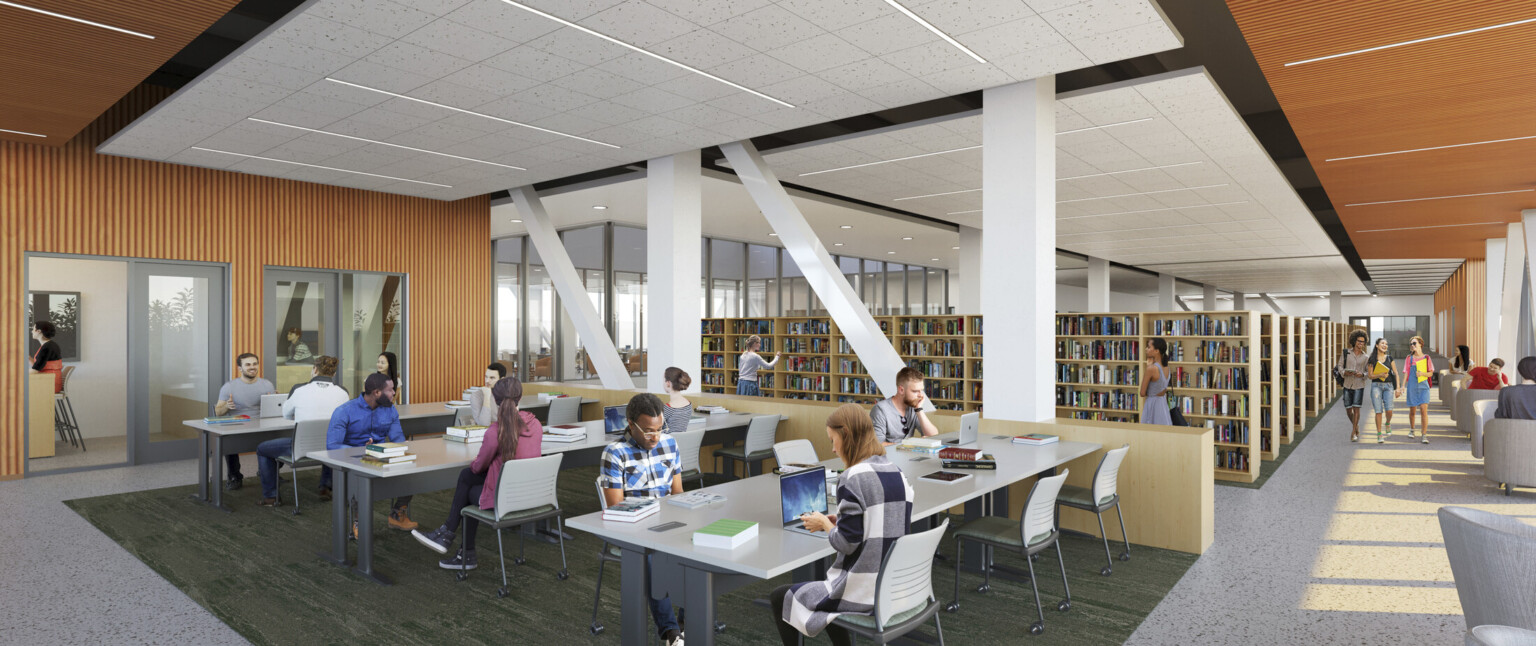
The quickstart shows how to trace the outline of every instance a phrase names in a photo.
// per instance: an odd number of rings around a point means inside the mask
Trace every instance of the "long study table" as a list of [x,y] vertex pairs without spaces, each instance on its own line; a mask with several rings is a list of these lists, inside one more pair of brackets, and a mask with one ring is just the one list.
[[[337,472],[333,481],[333,533],[330,551],[320,555],[335,565],[347,566],[347,500],[354,497],[357,501],[358,533],[355,572],[382,584],[392,584],[391,580],[373,566],[372,506],[374,501],[452,488],[456,486],[459,471],[472,462],[482,445],[449,442],[440,437],[409,441],[410,450],[417,456],[410,466],[392,467],[387,470],[362,464],[360,460],[365,449],[354,447],[308,453],[308,457],[330,467]],[[542,455],[563,454],[562,469],[599,464],[604,449],[623,435],[605,435],[605,420],[581,422],[586,428],[585,440],[573,442],[543,441]],[[743,439],[753,415],[746,413],[706,415],[704,444],[731,444]]]
[[[681,599],[691,626],[715,626],[715,597],[753,582],[791,573],[798,582],[820,575],[816,566],[834,552],[827,539],[786,531],[782,527],[777,476],[767,474],[708,487],[708,491],[726,496],[727,501],[690,510],[662,502],[659,513],[637,523],[604,522],[600,511],[566,520],[566,527],[594,534],[622,549],[621,616],[622,643],[628,646],[644,646],[648,641],[649,612],[645,597]],[[942,467],[938,457],[888,448],[887,457],[903,471],[914,490],[913,521],[927,518],[964,503],[967,521],[986,514],[981,499],[990,497],[991,507],[1007,512],[1006,487],[1032,476],[1051,473],[1064,464],[1101,449],[1100,443],[1062,442],[1040,447],[1016,445],[1007,437],[983,435],[976,446],[996,457],[999,469],[967,471],[972,477],[948,485],[919,478]],[[691,539],[694,531],[723,518],[758,522],[758,537],[733,550],[695,547]],[[714,645],[714,632],[707,628],[689,634],[690,644]],[[648,528],[672,521],[686,523],[683,527],[655,533]],[[830,468],[841,468],[839,459],[823,461]]]

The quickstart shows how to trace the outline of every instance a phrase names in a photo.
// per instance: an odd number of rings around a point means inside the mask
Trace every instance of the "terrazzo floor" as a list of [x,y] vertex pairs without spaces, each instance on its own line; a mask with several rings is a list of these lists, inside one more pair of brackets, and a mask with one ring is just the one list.
[[1443,505],[1461,505],[1536,520],[1536,492],[1520,489],[1507,498],[1482,476],[1481,461],[1471,458],[1469,442],[1436,400],[1431,403],[1429,446],[1406,438],[1405,401],[1396,401],[1395,436],[1377,445],[1368,403],[1362,425],[1362,444],[1349,443],[1349,423],[1343,406],[1334,406],[1262,489],[1216,487],[1216,541],[1133,634],[1126,644],[1462,644],[1465,625],[1435,513]]
[[85,438],[85,451],[65,441],[55,441],[55,455],[51,457],[33,458],[28,460],[28,467],[30,473],[39,473],[54,470],[70,469],[86,467],[96,467],[127,462],[127,436]]

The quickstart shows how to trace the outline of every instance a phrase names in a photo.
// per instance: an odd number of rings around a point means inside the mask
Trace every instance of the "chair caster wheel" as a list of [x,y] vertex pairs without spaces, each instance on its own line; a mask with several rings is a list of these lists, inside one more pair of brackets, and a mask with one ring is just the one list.
[[594,636],[601,634],[604,630],[604,626],[600,623],[594,622],[589,628],[590,634]]
[[1119,560],[1124,561],[1129,561],[1131,557],[1128,551],[1126,552],[1122,552],[1119,556]]
[[299,510],[293,510],[292,513],[293,516],[296,516],[300,515],[300,514]]
[[977,586],[976,592],[986,594],[984,593],[989,593],[991,589],[989,584],[982,584]]
[[1062,612],[1066,612],[1070,611],[1071,607],[1071,602],[1068,600],[1063,600],[1058,603],[1057,609]]
[[1037,561],[1039,560],[1039,556],[1038,554],[1034,554],[1029,557],[1031,561]]
[[557,573],[557,579],[562,580],[567,580],[569,575],[567,570],[563,569]]
[[520,566],[524,565],[526,561],[521,557],[516,557],[513,561],[515,565]]
[[1112,573],[1112,568],[1107,566],[1100,570],[1101,576],[1110,576]]
[[507,596],[509,591],[506,587],[502,587],[497,590],[497,598],[503,598]]
[[1043,634],[1044,630],[1044,626],[1042,622],[1037,621],[1031,625],[1029,630],[1030,634],[1034,635],[1038,635]]
[[715,634],[723,634],[726,628],[726,623],[717,621],[715,624],[714,629]]
[[959,610],[960,606],[957,602],[951,602],[945,606],[945,611],[950,613],[954,613]]
[[467,579],[467,573],[461,571],[454,574],[457,581],[463,581]]

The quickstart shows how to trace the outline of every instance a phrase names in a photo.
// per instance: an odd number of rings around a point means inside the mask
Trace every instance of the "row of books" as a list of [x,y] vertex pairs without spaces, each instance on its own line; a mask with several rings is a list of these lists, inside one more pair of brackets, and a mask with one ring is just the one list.
[[711,368],[722,369],[726,368],[726,362],[724,354],[708,354],[701,357],[702,368]]
[[951,319],[902,320],[898,327],[900,335],[965,335],[965,322],[963,316]]
[[769,335],[773,334],[773,321],[769,320],[734,320],[732,323],[732,334],[761,335]]
[[831,344],[828,339],[822,338],[781,338],[782,351],[786,353],[814,353],[821,354],[830,353]]
[[1156,336],[1181,335],[1222,336],[1240,336],[1244,334],[1242,316],[1233,316],[1222,319],[1203,314],[1198,314],[1189,319],[1157,319],[1152,321],[1152,334]]
[[724,386],[728,385],[727,382],[727,377],[725,374],[717,373],[703,373],[701,383],[705,385]]
[[1224,449],[1215,451],[1216,467],[1220,468],[1244,471],[1248,471],[1250,457],[1247,452],[1241,449]]
[[1056,341],[1056,358],[1071,360],[1114,360],[1137,361],[1140,357],[1140,345],[1138,341],[1130,340],[1095,340],[1084,343],[1074,339]]
[[983,379],[983,364],[979,361],[973,361],[971,373],[972,375],[971,379]]
[[701,334],[706,335],[719,335],[724,334],[724,322],[719,320],[703,320],[701,323]]
[[1056,390],[1056,406],[1083,408],[1096,408],[1118,410],[1139,410],[1138,394],[1133,392],[1092,390],[1078,390],[1069,386],[1057,385]]
[[721,352],[725,351],[725,342],[723,338],[717,337],[701,337],[701,351],[706,352]]
[[785,328],[782,334],[800,335],[815,334],[831,334],[830,322],[826,321],[810,320],[808,321],[799,321],[786,323]]
[[1207,397],[1193,397],[1185,396],[1170,398],[1171,407],[1176,407],[1186,415],[1214,415],[1234,417],[1246,417],[1248,413],[1248,399],[1246,395],[1215,394]]
[[784,357],[781,361],[782,369],[789,371],[800,372],[829,372],[831,365],[830,359],[825,357]]
[[912,359],[908,361],[907,365],[928,377],[940,378],[961,379],[965,378],[965,366],[963,361],[942,361]]
[[983,356],[983,342],[975,342],[971,344],[971,356],[974,358],[978,358]]
[[931,399],[961,400],[964,396],[964,391],[963,384],[937,382],[929,380],[925,382],[925,393]]
[[1131,316],[1101,316],[1080,315],[1076,316],[1058,316],[1056,322],[1056,335],[1092,335],[1127,336],[1139,334],[1139,317]]
[[1067,364],[1057,363],[1056,368],[1056,381],[1062,383],[1071,383],[1105,385],[1119,385],[1134,386],[1139,384],[1139,366],[1131,365],[1099,365]]
[[901,342],[901,354],[915,356],[935,356],[964,357],[964,345],[961,341],[945,340],[921,341],[908,339]]
[[878,394],[879,390],[876,384],[873,380],[867,378],[847,377],[839,378],[839,384],[840,392],[847,394]]
[[830,394],[810,392],[807,393],[786,392],[781,394],[780,398],[785,399],[793,399],[813,401],[830,401]]
[[970,384],[971,388],[971,401],[976,402],[980,402],[984,400],[982,398],[983,386],[982,382],[974,382]]
[[1239,367],[1227,368],[1210,367],[1190,368],[1180,366],[1168,368],[1169,387],[1246,390],[1249,385],[1247,369]]
[[815,376],[807,375],[791,374],[785,376],[785,387],[790,389],[799,390],[825,392],[829,391],[829,377],[825,376]]
[[1073,411],[1069,417],[1072,419],[1129,423],[1137,421],[1136,420],[1123,414],[1107,413],[1100,411]]
[[1226,342],[1204,341],[1195,345],[1195,360],[1201,362],[1212,362],[1245,363],[1249,360],[1249,349],[1246,345],[1230,344]]
[[1206,420],[1204,427],[1213,429],[1213,440],[1219,442],[1246,444],[1249,442],[1249,430],[1247,422],[1237,421],[1228,421],[1219,423],[1214,420]]
[[839,367],[839,372],[847,374],[862,374],[866,372],[863,365],[859,360],[855,359],[844,358],[840,360]]

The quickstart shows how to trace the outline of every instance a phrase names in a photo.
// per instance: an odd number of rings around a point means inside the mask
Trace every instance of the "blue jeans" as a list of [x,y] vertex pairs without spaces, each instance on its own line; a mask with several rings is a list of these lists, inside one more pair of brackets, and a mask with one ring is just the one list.
[[[658,600],[651,597],[647,590],[647,599],[649,603],[653,619],[657,627],[658,636],[664,635],[668,630],[679,630],[679,625],[674,615],[670,597],[663,598]],[[650,567],[651,559],[647,556],[647,567]],[[713,626],[708,628],[712,630]]]
[[738,381],[736,394],[740,395],[757,396],[761,396],[761,393],[758,382],[754,380],[747,380],[743,379]]
[[[287,454],[291,452],[293,442],[292,438],[278,438],[263,442],[257,446],[257,455],[263,498],[277,498],[278,472],[279,467],[276,458]],[[328,467],[322,467],[320,488],[330,489],[332,481],[332,470]]]
[[1374,410],[1378,413],[1392,411],[1394,399],[1394,391],[1390,382],[1372,382],[1370,389],[1371,399]]
[[1346,409],[1352,408],[1359,409],[1363,404],[1365,392],[1365,388],[1358,388],[1356,389],[1343,389],[1343,401]]

